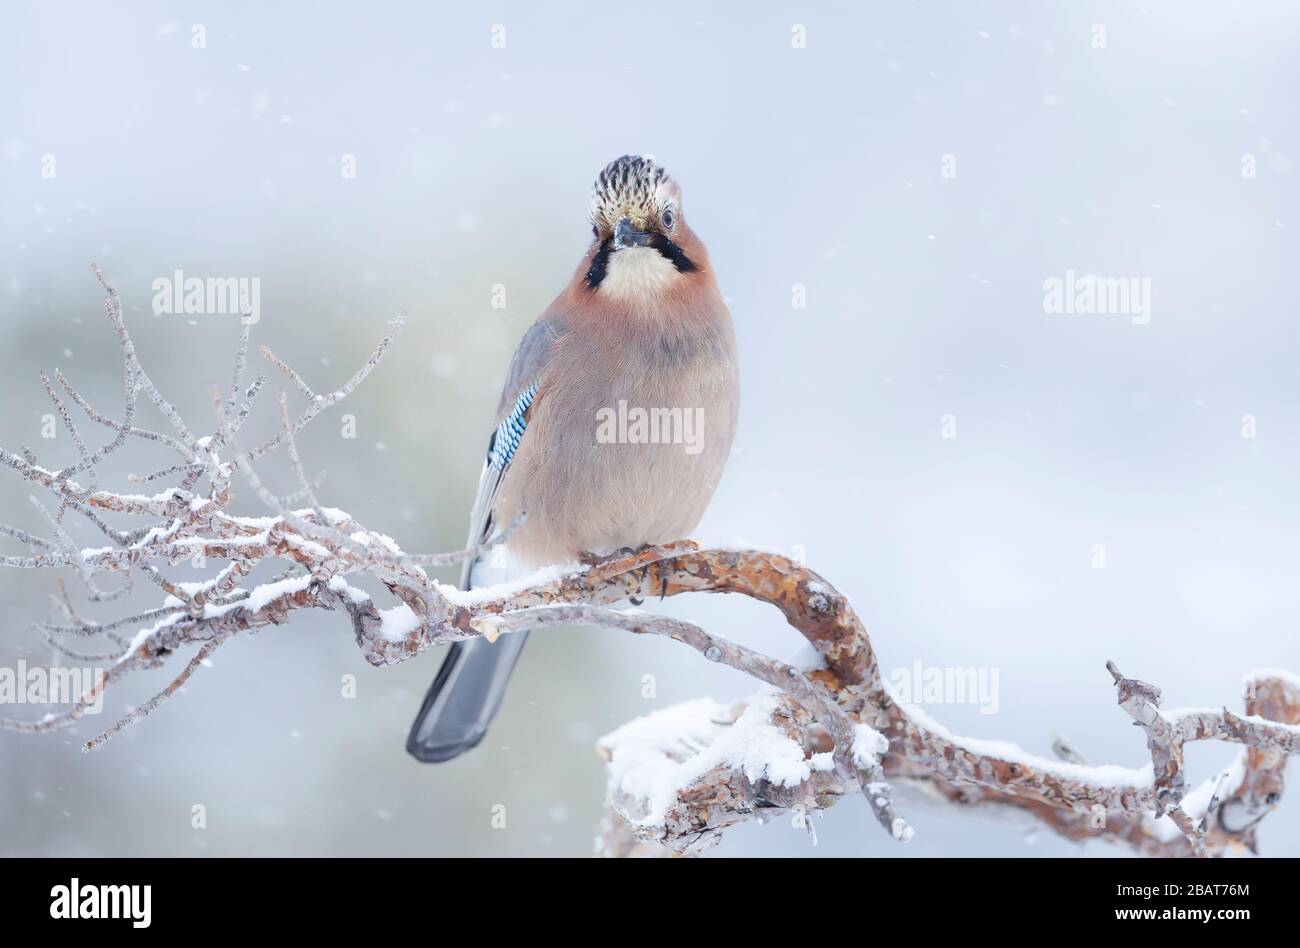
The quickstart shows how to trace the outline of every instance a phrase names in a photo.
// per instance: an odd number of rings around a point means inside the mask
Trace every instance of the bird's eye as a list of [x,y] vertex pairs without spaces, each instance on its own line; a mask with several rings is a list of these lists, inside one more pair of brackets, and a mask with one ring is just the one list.
[[661,223],[665,231],[672,231],[675,223],[675,216],[671,206],[663,210],[661,214]]

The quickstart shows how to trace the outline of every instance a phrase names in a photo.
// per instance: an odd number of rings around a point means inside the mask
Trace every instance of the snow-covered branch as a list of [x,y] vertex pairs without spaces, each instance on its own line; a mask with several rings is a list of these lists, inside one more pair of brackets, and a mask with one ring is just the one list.
[[[882,678],[868,636],[848,602],[818,575],[778,554],[715,550],[676,555],[667,576],[651,574],[639,592],[705,590],[739,593],[776,605],[817,650],[821,661],[800,673],[852,720],[888,741],[879,763],[885,780],[962,807],[1016,809],[1071,839],[1105,838],[1153,856],[1214,855],[1237,847],[1255,851],[1258,822],[1280,802],[1286,758],[1300,752],[1300,678],[1286,671],[1256,671],[1245,678],[1245,715],[1211,708],[1159,710],[1160,693],[1154,686],[1115,674],[1120,705],[1146,729],[1154,765],[1135,769],[1039,757],[1008,743],[957,736],[917,708],[902,703]],[[712,702],[693,702],[656,712],[605,736],[599,747],[608,764],[611,808],[634,827],[637,841],[655,841],[676,852],[695,852],[714,844],[722,830],[741,821],[793,809],[799,818],[863,787],[827,765],[826,750],[843,746],[829,717],[795,688],[755,674],[781,689],[729,709]],[[1209,740],[1241,745],[1243,751],[1229,770],[1188,791],[1183,780],[1183,750],[1188,743]],[[600,837],[612,855],[626,852],[628,835],[616,831]]]
[[[1249,676],[1244,715],[1210,708],[1161,711],[1159,690],[1111,668],[1121,706],[1145,732],[1153,765],[1138,769],[1085,765],[1063,748],[1060,760],[1031,755],[1010,744],[960,737],[896,697],[882,678],[870,639],[848,601],[819,575],[782,555],[757,550],[703,549],[686,540],[586,565],[557,566],[510,585],[465,591],[437,582],[424,570],[478,555],[483,548],[449,554],[408,555],[392,539],[321,503],[298,452],[296,437],[316,417],[348,396],[377,366],[403,324],[400,318],[363,366],[339,388],[321,396],[282,358],[261,350],[308,403],[295,417],[278,392],[279,433],[248,451],[240,445],[240,431],[266,379],[244,382],[250,327],[242,325],[228,392],[214,392],[212,433],[199,437],[153,383],[136,356],[117,295],[96,269],[124,356],[125,396],[120,421],[94,410],[60,372],[44,384],[79,458],[63,468],[40,464],[31,451],[0,451],[0,463],[49,494],[51,508],[34,499],[48,535],[0,524],[0,531],[27,551],[0,557],[0,566],[71,569],[93,604],[121,600],[138,574],[162,590],[162,603],[154,608],[102,621],[83,618],[61,582],[55,621],[36,624],[58,655],[111,662],[96,683],[65,709],[33,721],[0,719],[0,727],[40,733],[73,725],[113,687],[135,671],[175,663],[189,646],[196,650],[168,687],[85,745],[88,751],[157,709],[228,639],[312,608],[344,612],[363,656],[376,667],[400,663],[435,645],[559,624],[581,624],[681,640],[704,658],[762,681],[767,689],[732,709],[704,699],[659,711],[605,736],[598,749],[608,763],[609,809],[598,845],[607,854],[701,851],[735,823],[788,810],[811,830],[808,816],[851,794],[864,793],[876,818],[894,839],[908,840],[912,828],[897,814],[894,788],[904,784],[958,807],[1015,809],[1071,839],[1106,838],[1152,855],[1217,854],[1234,847],[1254,848],[1259,821],[1279,802],[1286,759],[1300,750],[1300,678],[1285,672],[1259,672]],[[681,620],[613,607],[621,601],[719,591],[746,596],[776,607],[816,650],[818,661],[805,667],[779,662]],[[141,440],[167,446],[179,459],[166,468],[131,478],[138,483],[173,482],[151,495],[98,489],[95,470],[105,457]],[[1228,773],[1188,791],[1182,752],[1188,743],[1208,740],[1238,744],[1243,752]],[[289,496],[275,495],[258,476],[253,464],[282,448],[298,486]],[[231,512],[233,480],[240,477],[268,510],[256,517]],[[198,583],[172,580],[165,571],[180,561],[222,564]],[[69,511],[108,539],[107,546],[79,547],[69,534]],[[166,420],[169,433],[137,426],[140,395]],[[77,424],[73,406],[111,435],[96,449]],[[382,605],[349,580],[364,576],[381,582],[394,598]],[[277,576],[254,585],[253,570],[278,561]],[[517,522],[486,544],[502,543]]]

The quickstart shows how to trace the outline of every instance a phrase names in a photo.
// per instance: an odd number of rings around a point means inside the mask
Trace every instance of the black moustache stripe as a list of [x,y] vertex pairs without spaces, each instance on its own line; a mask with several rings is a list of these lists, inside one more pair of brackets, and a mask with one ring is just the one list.
[[[662,234],[655,234],[650,241],[650,246],[672,263],[679,272],[692,272],[698,269],[697,265],[686,255],[678,245]],[[609,259],[612,252],[612,239],[607,238],[599,247],[586,274],[586,283],[591,290],[597,289],[602,283],[607,275]]]
[[649,244],[673,264],[679,272],[692,272],[698,269],[695,263],[683,252],[679,246],[663,234],[655,233]]
[[590,289],[595,290],[601,285],[607,273],[608,262],[611,251],[611,239],[606,239],[599,247],[586,274],[586,281]]

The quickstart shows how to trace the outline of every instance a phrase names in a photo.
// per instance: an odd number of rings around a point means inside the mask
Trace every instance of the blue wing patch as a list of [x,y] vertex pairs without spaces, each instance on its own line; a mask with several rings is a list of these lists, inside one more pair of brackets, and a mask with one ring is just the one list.
[[488,463],[495,471],[502,472],[510,462],[517,450],[527,425],[526,413],[533,402],[537,391],[537,384],[533,383],[519,396],[510,412],[495,431],[488,452]]

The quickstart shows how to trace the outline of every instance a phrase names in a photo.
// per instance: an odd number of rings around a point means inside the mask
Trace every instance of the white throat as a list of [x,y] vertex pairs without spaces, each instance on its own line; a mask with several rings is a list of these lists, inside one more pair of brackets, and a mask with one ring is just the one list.
[[601,293],[619,301],[637,305],[648,305],[656,301],[680,276],[675,266],[655,249],[642,247],[629,247],[610,253],[606,274],[599,288]]

